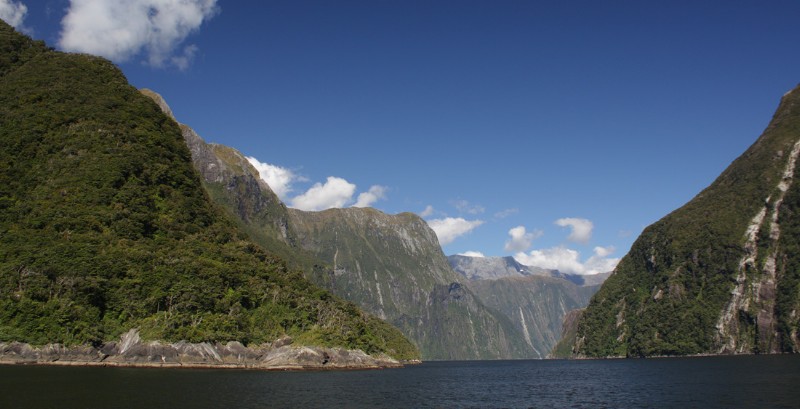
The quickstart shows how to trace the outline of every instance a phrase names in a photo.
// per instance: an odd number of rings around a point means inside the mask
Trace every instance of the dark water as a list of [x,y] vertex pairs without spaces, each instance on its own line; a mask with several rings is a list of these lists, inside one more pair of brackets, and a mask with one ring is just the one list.
[[20,366],[0,366],[0,408],[338,408],[453,408],[457,407],[570,408],[800,408],[800,356],[745,356],[667,359],[592,361],[503,361],[433,362],[401,369],[333,372],[265,372],[261,371]]

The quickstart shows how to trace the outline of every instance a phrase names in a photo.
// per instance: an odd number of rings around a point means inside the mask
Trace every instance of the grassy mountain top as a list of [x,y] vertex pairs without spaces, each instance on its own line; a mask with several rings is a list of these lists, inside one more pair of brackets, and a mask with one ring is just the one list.
[[56,52],[19,34],[0,21],[0,260],[0,341],[21,341],[36,344],[55,342],[73,345],[113,340],[130,328],[139,328],[144,338],[172,341],[239,341],[258,345],[288,334],[300,343],[358,348],[371,352],[385,352],[399,359],[417,358],[416,350],[397,330],[315,286],[249,240],[206,196],[178,125],[131,85],[112,63],[97,57]]

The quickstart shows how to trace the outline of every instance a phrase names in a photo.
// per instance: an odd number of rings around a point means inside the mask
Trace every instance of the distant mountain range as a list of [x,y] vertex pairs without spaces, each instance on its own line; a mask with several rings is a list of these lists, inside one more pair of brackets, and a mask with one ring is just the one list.
[[[303,270],[311,280],[394,325],[417,344],[424,359],[499,359],[544,358],[557,340],[565,309],[584,307],[595,287],[578,288],[584,278],[526,266],[514,267],[542,275],[524,283],[527,292],[514,295],[513,301],[489,307],[491,287],[463,277],[455,272],[442,252],[435,234],[424,220],[411,213],[388,215],[372,208],[349,208],[310,212],[287,208],[240,152],[232,148],[204,142],[188,125],[180,125],[191,152],[194,164],[202,176],[209,195],[238,221],[251,238]],[[477,274],[509,278],[510,272],[493,269],[489,265],[473,269]],[[159,94],[142,89],[167,113],[172,112]],[[530,318],[520,321],[519,309],[524,309]],[[511,291],[498,288],[510,280],[495,282],[496,291]],[[558,288],[563,294],[545,294],[550,288]],[[515,314],[506,312],[513,307]]]
[[601,285],[609,276],[611,272],[590,275],[568,274],[555,270],[532,266],[523,265],[510,256],[502,257],[474,257],[459,255],[452,255],[447,258],[453,270],[472,281],[517,277],[540,276],[564,279],[580,286],[590,286]]
[[454,255],[447,258],[454,270],[469,280],[466,285],[484,305],[503,314],[507,318],[521,331],[526,342],[536,353],[539,358],[549,357],[561,336],[564,317],[571,311],[585,307],[591,297],[610,273],[585,276],[564,274],[557,271],[522,265],[512,257],[473,257]]
[[643,356],[701,354],[776,353],[797,352],[800,348],[800,213],[800,184],[796,182],[798,157],[800,153],[800,87],[784,95],[765,132],[710,185],[689,202],[644,230],[612,275],[594,297],[578,322],[572,352],[577,356]]

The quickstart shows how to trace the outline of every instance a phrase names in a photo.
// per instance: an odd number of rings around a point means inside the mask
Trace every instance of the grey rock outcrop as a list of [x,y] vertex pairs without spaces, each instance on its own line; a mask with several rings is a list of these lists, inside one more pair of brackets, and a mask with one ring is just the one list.
[[272,370],[311,369],[356,369],[400,367],[401,363],[385,355],[373,356],[359,350],[291,345],[291,338],[285,337],[271,343],[248,348],[237,341],[223,344],[176,342],[178,343],[164,343],[157,341],[141,341],[138,330],[132,329],[120,337],[120,342],[110,342],[98,347],[88,346],[65,347],[59,344],[50,344],[39,347],[17,342],[0,344],[0,364],[28,364],[126,366],[210,367],[245,368]]

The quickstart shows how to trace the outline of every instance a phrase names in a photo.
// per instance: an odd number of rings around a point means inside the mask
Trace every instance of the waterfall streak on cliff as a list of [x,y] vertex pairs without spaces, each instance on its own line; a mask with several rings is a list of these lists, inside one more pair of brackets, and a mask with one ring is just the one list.
[[[733,352],[742,352],[746,346],[737,342],[738,334],[738,310],[748,311],[750,297],[746,297],[747,293],[747,272],[748,268],[758,271],[756,263],[758,255],[758,237],[769,209],[770,213],[769,255],[764,263],[761,280],[752,283],[751,289],[756,304],[770,303],[773,301],[760,299],[760,289],[764,286],[775,286],[776,270],[774,245],[780,237],[780,228],[778,224],[780,209],[786,193],[792,185],[797,159],[800,154],[800,139],[793,146],[781,178],[776,188],[779,192],[776,200],[772,201],[772,195],[765,200],[766,205],[754,216],[746,230],[744,248],[745,254],[739,262],[736,286],[731,293],[731,298],[724,308],[716,326],[718,332],[716,337],[719,347],[718,353]],[[774,311],[770,308],[762,309],[758,319],[772,322]]]

